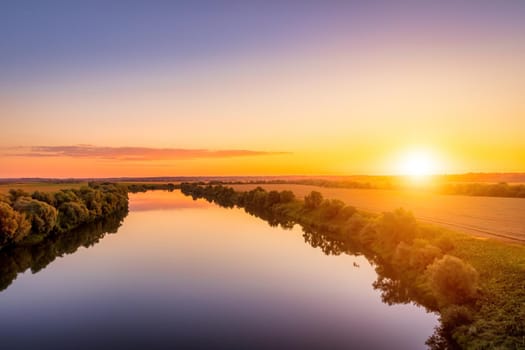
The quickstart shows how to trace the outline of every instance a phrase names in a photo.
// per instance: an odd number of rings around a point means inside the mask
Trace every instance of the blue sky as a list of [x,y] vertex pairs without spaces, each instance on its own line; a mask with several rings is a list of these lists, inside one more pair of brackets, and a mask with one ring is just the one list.
[[[197,150],[246,150],[256,154],[282,154],[258,161],[245,157],[238,162],[244,173],[391,173],[397,152],[429,149],[447,159],[442,172],[525,170],[525,144],[520,131],[525,128],[523,97],[525,93],[525,1],[186,1],[20,1],[2,1],[0,15],[0,107],[4,137],[0,139],[0,151],[7,148],[74,147],[81,145],[111,149],[127,148],[188,150],[191,155]],[[164,160],[153,173],[171,174],[176,165],[186,173],[224,173],[226,165],[218,163],[207,171],[205,162],[192,168],[188,162],[175,164]],[[25,159],[15,159],[11,151],[0,154],[3,163],[18,170]],[[41,156],[40,166],[22,173],[10,170],[9,174],[28,175],[50,167]],[[84,163],[84,172],[94,167],[94,163]],[[120,175],[117,165],[109,174]]]

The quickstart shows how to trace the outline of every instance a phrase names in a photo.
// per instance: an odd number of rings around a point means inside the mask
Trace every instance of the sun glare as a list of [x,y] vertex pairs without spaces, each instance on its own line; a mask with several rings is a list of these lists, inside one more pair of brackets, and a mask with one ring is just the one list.
[[403,155],[400,161],[399,166],[398,172],[402,175],[406,175],[416,177],[420,177],[429,175],[437,173],[437,162],[434,156],[430,152],[422,150],[415,150],[407,153]]

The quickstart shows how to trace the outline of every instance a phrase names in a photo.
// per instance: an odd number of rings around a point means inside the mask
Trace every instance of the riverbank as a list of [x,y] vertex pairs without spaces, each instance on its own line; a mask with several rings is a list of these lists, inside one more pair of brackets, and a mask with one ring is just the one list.
[[302,200],[296,198],[292,191],[269,191],[259,188],[244,192],[221,186],[200,186],[193,184],[182,184],[182,192],[195,198],[203,198],[226,207],[238,206],[274,225],[280,225],[285,228],[300,224],[305,232],[305,240],[331,254],[351,253],[364,255],[375,264],[379,277],[373,287],[381,290],[384,301],[390,303],[401,303],[414,302],[440,314],[442,326],[428,342],[430,348],[438,349],[446,347],[471,348],[519,348],[525,346],[525,311],[523,307],[525,300],[525,246],[489,240],[481,240],[470,236],[418,222],[411,213],[401,209],[381,214],[374,214],[360,211],[338,200],[325,200],[319,192],[312,192]]
[[[457,196],[444,195],[421,191],[397,190],[374,190],[335,188],[330,188],[306,185],[264,184],[260,186],[268,191],[275,190],[279,191],[291,190],[298,198],[302,198],[313,190],[320,192],[325,198],[338,199],[363,211],[379,214],[400,207],[410,209],[414,215],[419,221],[435,225],[455,231],[464,232],[476,237],[490,237],[501,240],[525,243],[525,222],[522,218],[525,211],[525,198],[508,198]],[[249,191],[260,185],[254,184],[231,185],[236,191]]]

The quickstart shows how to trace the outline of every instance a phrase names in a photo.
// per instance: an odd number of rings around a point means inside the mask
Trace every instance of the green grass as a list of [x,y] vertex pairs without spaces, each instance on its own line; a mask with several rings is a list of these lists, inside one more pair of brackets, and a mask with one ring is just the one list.
[[454,254],[469,262],[480,273],[480,287],[482,295],[478,303],[479,310],[474,317],[474,321],[467,330],[459,330],[458,342],[466,344],[473,348],[484,348],[489,349],[499,347],[503,349],[525,349],[525,302],[525,246],[490,240],[480,240],[462,235],[456,235],[454,241],[455,247]]

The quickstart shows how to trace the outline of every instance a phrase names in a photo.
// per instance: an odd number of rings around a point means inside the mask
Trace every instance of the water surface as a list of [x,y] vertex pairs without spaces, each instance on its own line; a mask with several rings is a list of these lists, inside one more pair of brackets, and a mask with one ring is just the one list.
[[[85,248],[58,250],[65,243],[59,242],[47,249],[51,255],[54,251],[63,256],[52,261],[49,257],[38,273],[23,272],[0,295],[0,334],[4,349],[141,348],[272,348],[423,349],[437,322],[437,317],[414,305],[387,305],[381,302],[380,293],[371,287],[378,276],[365,258],[349,255],[329,256],[305,243],[301,229],[297,225],[291,230],[273,227],[239,209],[222,208],[200,200],[194,201],[178,192],[150,192],[130,195],[130,212],[116,233],[97,238],[92,246]],[[10,263],[21,264],[19,255]]]

